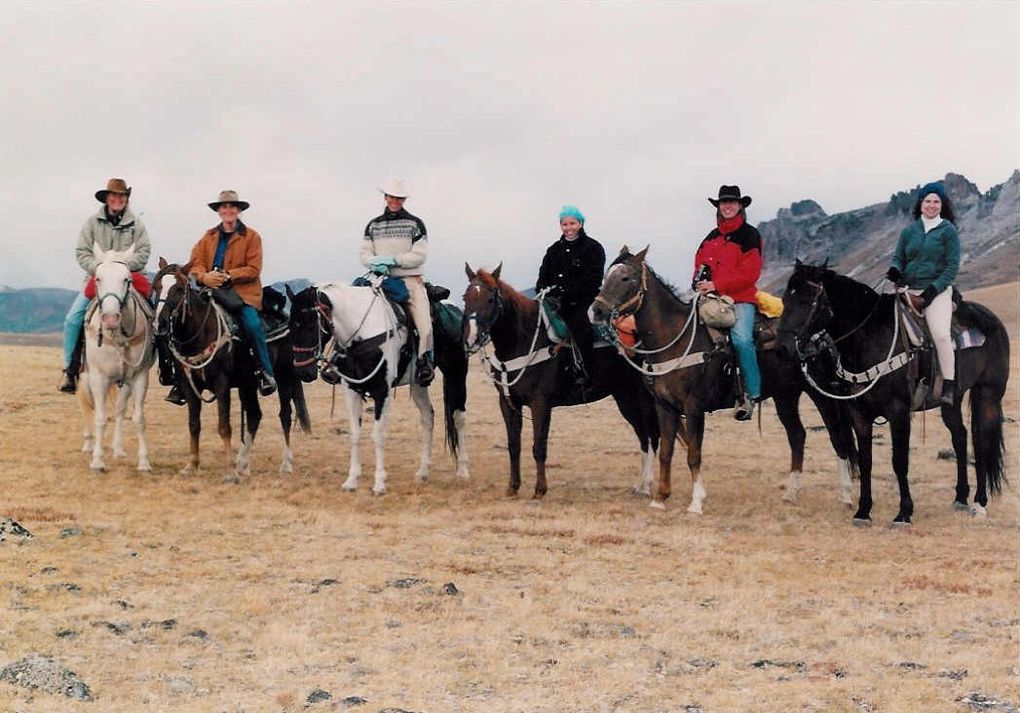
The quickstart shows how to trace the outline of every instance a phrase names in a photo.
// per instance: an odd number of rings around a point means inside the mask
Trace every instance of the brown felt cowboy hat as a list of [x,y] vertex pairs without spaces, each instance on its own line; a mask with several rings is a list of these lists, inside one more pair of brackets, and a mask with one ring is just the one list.
[[108,180],[106,188],[95,192],[95,199],[104,204],[109,193],[121,194],[129,197],[131,193],[131,188],[127,186],[126,182],[122,179],[118,178],[112,178]]
[[230,190],[225,190],[220,192],[219,196],[217,200],[209,203],[208,205],[213,211],[217,211],[221,204],[231,203],[236,205],[240,211],[246,210],[251,205],[247,202],[239,199],[236,191]]
[[719,189],[718,199],[708,198],[708,200],[713,206],[718,207],[720,202],[727,201],[735,201],[740,203],[745,207],[751,204],[752,200],[751,196],[741,196],[741,192],[739,186],[733,185],[722,185]]

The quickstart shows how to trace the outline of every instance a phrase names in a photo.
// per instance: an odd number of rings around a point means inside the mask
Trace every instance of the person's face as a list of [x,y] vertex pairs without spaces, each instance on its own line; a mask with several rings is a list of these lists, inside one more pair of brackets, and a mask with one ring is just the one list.
[[125,210],[128,200],[128,196],[124,194],[109,192],[106,197],[106,206],[110,213],[119,213]]
[[223,203],[217,208],[217,212],[223,223],[229,225],[235,224],[237,222],[240,210],[237,205],[233,203]]
[[942,202],[939,196],[934,193],[932,193],[923,198],[921,206],[921,211],[923,216],[929,219],[937,217],[941,214]]
[[742,206],[739,201],[724,200],[719,202],[718,210],[724,219],[731,219],[739,213]]
[[575,217],[567,216],[560,221],[560,225],[563,235],[570,239],[576,238],[582,227],[582,225]]
[[385,193],[385,202],[388,210],[392,212],[397,212],[402,208],[405,202],[406,198],[393,196]]

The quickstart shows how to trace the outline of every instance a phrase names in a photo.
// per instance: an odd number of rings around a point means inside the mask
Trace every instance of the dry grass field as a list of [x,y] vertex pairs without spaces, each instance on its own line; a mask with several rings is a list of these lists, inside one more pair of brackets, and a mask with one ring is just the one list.
[[[391,424],[388,495],[371,496],[372,441],[363,443],[366,471],[358,493],[341,493],[348,452],[341,399],[331,422],[329,388],[319,382],[308,389],[315,432],[295,435],[295,474],[278,476],[281,438],[272,398],[256,445],[252,476],[238,485],[224,484],[212,410],[206,411],[202,474],[180,477],[187,453],[186,412],[162,402],[165,389],[155,386],[147,398],[152,474],[135,473],[133,427],[127,429],[128,458],[97,477],[81,452],[78,401],[56,393],[59,353],[53,346],[0,345],[0,518],[13,517],[36,536],[24,544],[0,542],[0,668],[33,652],[50,656],[89,684],[95,701],[81,702],[0,682],[0,711],[297,711],[301,710],[514,711],[1007,711],[1020,704],[1020,599],[1018,595],[1018,372],[1014,338],[1013,375],[1006,404],[1009,483],[983,522],[952,510],[954,463],[935,456],[951,442],[936,413],[915,416],[912,457],[915,528],[905,532],[887,528],[898,506],[885,426],[877,429],[874,527],[857,530],[836,498],[835,461],[823,432],[809,433],[804,492],[797,506],[781,501],[789,454],[774,408],[766,404],[761,432],[722,413],[711,416],[705,441],[706,515],[686,516],[689,481],[682,467],[665,514],[629,494],[640,465],[633,436],[609,402],[555,411],[550,449],[550,492],[543,502],[507,499],[505,438],[494,392],[473,368],[469,387],[471,480],[457,481],[438,426],[431,482],[415,484],[419,440],[416,411],[402,391]],[[969,293],[994,308],[1018,336],[1016,284]],[[531,494],[534,468],[526,459],[522,492]],[[805,422],[816,427],[821,421],[804,399]],[[332,698],[308,703],[317,688]]]

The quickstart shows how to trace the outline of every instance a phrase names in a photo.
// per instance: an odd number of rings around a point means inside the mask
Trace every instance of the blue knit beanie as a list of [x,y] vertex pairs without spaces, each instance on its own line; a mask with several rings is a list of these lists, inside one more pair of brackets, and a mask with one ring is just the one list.
[[564,205],[559,214],[559,220],[561,221],[567,217],[573,217],[579,221],[583,225],[585,222],[585,217],[578,207],[570,205]]
[[946,202],[946,195],[944,186],[941,181],[927,183],[919,189],[918,196],[921,201],[929,194],[934,193],[939,196],[942,201]]

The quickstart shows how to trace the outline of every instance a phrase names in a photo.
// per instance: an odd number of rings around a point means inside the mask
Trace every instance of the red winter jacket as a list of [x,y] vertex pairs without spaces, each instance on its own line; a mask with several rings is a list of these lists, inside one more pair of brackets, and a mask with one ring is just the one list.
[[730,296],[735,302],[756,303],[757,288],[756,283],[762,271],[762,244],[761,237],[757,230],[745,222],[730,234],[724,235],[716,228],[703,241],[696,254],[694,274],[696,276],[702,265],[708,265],[711,272],[711,278],[720,294]]

